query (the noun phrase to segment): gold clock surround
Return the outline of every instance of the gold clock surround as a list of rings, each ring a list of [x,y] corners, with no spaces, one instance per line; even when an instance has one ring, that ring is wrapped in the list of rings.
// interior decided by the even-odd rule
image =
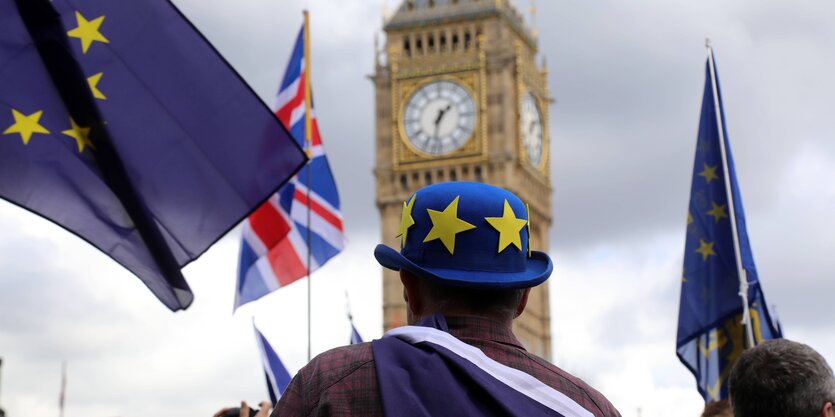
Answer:
[[[468,71],[457,74],[449,74],[400,80],[398,84],[399,91],[395,117],[397,122],[397,135],[399,139],[394,158],[396,166],[412,164],[411,167],[422,166],[433,166],[432,162],[438,160],[465,159],[479,156],[484,153],[484,133],[481,127],[482,110],[479,97],[476,71]],[[415,148],[408,138],[405,129],[403,115],[408,101],[412,94],[424,86],[439,81],[451,81],[462,87],[473,100],[476,114],[473,130],[462,146],[446,154],[439,155],[427,153]]]

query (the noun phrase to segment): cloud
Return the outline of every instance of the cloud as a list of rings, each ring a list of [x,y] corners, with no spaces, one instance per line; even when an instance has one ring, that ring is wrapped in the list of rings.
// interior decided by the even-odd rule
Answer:
[[[188,311],[172,314],[157,301],[141,282],[96,250],[44,220],[4,203],[0,205],[0,227],[16,238],[0,240],[0,261],[4,278],[0,292],[0,350],[3,354],[4,409],[11,415],[53,415],[56,411],[62,361],[68,362],[67,415],[210,415],[224,405],[236,405],[242,398],[255,403],[267,397],[251,324],[252,316],[279,353],[288,369],[295,373],[306,361],[306,285],[304,279],[232,315],[233,293],[238,242],[233,232],[183,271],[197,298]],[[351,306],[359,332],[367,339],[380,336],[379,300],[381,296],[381,273],[370,255],[376,238],[357,234],[348,250],[321,269],[313,283],[313,354],[348,342],[350,329],[345,315],[347,293],[353,302]]]

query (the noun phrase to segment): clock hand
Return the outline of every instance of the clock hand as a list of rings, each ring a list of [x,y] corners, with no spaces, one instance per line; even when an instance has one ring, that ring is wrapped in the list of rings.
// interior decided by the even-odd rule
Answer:
[[[451,109],[451,104],[449,104],[444,108],[439,110],[438,114],[435,120],[435,125],[438,126],[443,117],[445,113]]]

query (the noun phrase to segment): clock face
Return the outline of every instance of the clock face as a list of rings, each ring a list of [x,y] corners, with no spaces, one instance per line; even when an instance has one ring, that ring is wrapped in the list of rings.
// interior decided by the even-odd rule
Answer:
[[[475,127],[477,115],[473,97],[464,87],[455,81],[441,80],[427,83],[418,88],[409,98],[404,107],[402,118],[403,126],[406,137],[410,143],[416,150],[432,155],[441,155],[450,153],[464,145],[471,137]]]
[[[522,138],[529,162],[535,167],[539,167],[542,161],[543,149],[543,133],[541,116],[536,98],[531,92],[526,92],[522,99],[520,117]]]

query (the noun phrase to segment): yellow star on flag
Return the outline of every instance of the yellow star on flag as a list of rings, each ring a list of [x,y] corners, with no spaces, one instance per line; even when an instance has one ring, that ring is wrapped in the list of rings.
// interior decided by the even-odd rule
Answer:
[[[408,203],[404,201],[403,209],[402,209],[400,225],[398,230],[398,234],[394,237],[401,237],[401,249],[405,246],[408,230],[415,222],[412,216],[412,210],[414,206],[416,195],[413,195],[411,199]]]
[[[522,251],[520,232],[528,222],[524,219],[517,219],[508,201],[505,198],[502,217],[486,217],[485,220],[499,232],[498,254],[512,244]]]
[[[97,86],[99,82],[103,75],[103,72],[101,72],[88,77],[87,78],[88,84],[94,97],[97,99],[106,100],[106,96],[99,90]]]
[[[718,205],[712,201],[712,209],[706,212],[709,216],[713,216],[716,224],[721,218],[728,218],[727,212],[726,214],[725,210],[728,205]]]
[[[74,139],[75,139],[78,149],[79,153],[83,152],[85,147],[88,146],[93,149],[95,149],[92,143],[89,138],[89,133],[92,128],[86,127],[82,127],[78,126],[72,118],[70,118],[71,128],[63,131],[61,133]]]
[[[718,180],[719,176],[716,174],[717,166],[709,166],[708,164],[704,164],[704,170],[697,175],[702,176],[706,179],[708,185],[714,179]]]
[[[461,232],[475,228],[475,226],[458,218],[457,215],[458,204],[460,196],[457,196],[442,212],[430,209],[427,210],[433,225],[429,233],[423,241],[425,243],[439,238],[450,253],[454,255],[455,239],[457,234]]]
[[[94,41],[105,43],[109,43],[109,40],[98,31],[105,17],[104,15],[89,21],[82,16],[77,10],[75,14],[78,26],[75,28],[67,32],[68,36],[80,39],[82,47],[83,54],[86,54],[89,48]]]
[[[703,261],[707,260],[709,256],[715,256],[716,254],[713,249],[714,242],[706,242],[700,238],[700,247],[694,251],[700,253],[703,257]]]
[[[5,135],[16,133],[20,134],[24,145],[28,145],[30,139],[34,133],[38,133],[49,134],[50,132],[38,123],[44,111],[38,111],[29,115],[25,115],[12,108],[12,112],[15,122],[2,133]]]
[[[687,221],[687,225],[688,225],[692,224],[694,220],[693,219],[692,215],[688,210]]]

